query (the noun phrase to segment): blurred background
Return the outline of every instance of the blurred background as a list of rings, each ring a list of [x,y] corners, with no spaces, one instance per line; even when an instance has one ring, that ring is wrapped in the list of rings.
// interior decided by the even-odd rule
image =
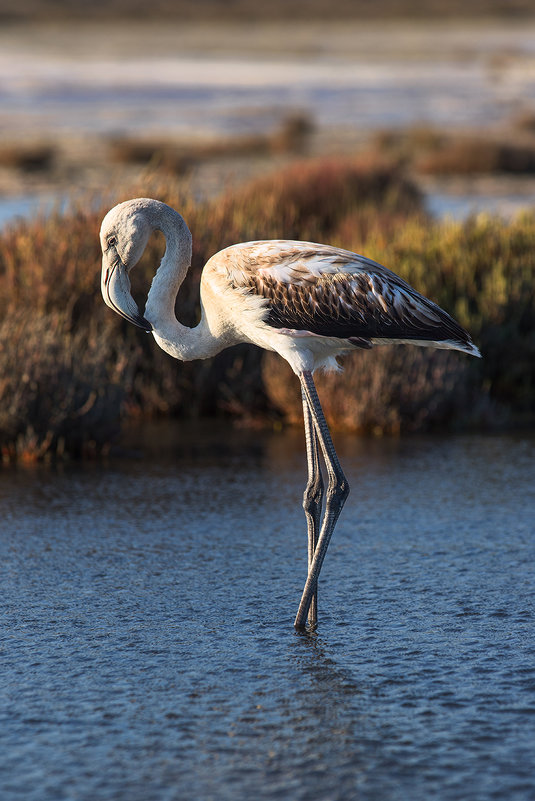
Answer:
[[[198,799],[344,801],[533,799],[535,668],[533,567],[535,504],[535,0],[0,0],[0,470],[2,597],[0,692],[0,796],[3,801]],[[206,259],[228,244],[257,239],[287,238],[329,243],[367,255],[389,267],[453,315],[470,332],[483,357],[411,346],[379,347],[345,357],[344,373],[317,376],[319,393],[352,493],[340,519],[320,579],[320,630],[296,637],[291,624],[307,571],[305,525],[301,504],[306,468],[299,383],[282,358],[242,344],[210,360],[180,363],[161,351],[153,339],[112,312],[101,300],[99,227],[112,205],[135,196],[155,196],[181,211],[193,235],[192,265],[176,305],[180,321],[192,326],[199,317],[199,277]],[[141,308],[165,243],[156,234],[132,274],[133,290]]]
[[[99,452],[110,446],[121,422],[157,417],[228,416],[246,425],[279,425],[300,421],[300,396],[281,361],[247,348],[230,349],[211,361],[179,366],[106,309],[100,297],[98,231],[103,214],[115,203],[137,195],[153,195],[181,209],[194,235],[193,263],[177,308],[184,323],[194,325],[199,313],[198,280],[204,262],[219,249],[234,242],[273,237],[323,241],[361,252],[386,264],[451,312],[471,333],[485,356],[482,363],[422,349],[380,349],[348,359],[344,376],[321,379],[331,425],[364,432],[532,426],[535,403],[534,219],[535,157],[535,4],[529,0],[321,1],[275,0],[271,3],[110,0],[90,4],[64,0],[0,0],[0,312],[1,440],[5,459],[63,453]],[[135,276],[140,305],[163,246],[155,241]]]
[[[467,3],[456,0],[399,1],[345,0],[271,3],[164,0],[148,3],[125,0],[89,4],[56,0],[1,0],[0,15],[0,222],[72,192],[105,188],[149,164],[192,177],[196,192],[211,194],[250,175],[287,162],[298,153],[333,155],[372,149],[402,159],[424,191],[432,214],[460,217],[484,208],[507,214],[531,202],[535,166],[535,4],[529,0],[483,0]]]

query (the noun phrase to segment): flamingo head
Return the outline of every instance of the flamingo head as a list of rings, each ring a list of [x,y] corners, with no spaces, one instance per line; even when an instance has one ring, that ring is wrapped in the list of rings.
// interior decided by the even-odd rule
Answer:
[[[141,313],[132,296],[129,273],[142,256],[154,227],[151,222],[148,210],[155,201],[143,198],[125,201],[111,209],[105,216],[101,226],[100,239],[103,257],[102,266],[101,291],[106,304],[124,318],[148,332],[152,331],[152,325]]]

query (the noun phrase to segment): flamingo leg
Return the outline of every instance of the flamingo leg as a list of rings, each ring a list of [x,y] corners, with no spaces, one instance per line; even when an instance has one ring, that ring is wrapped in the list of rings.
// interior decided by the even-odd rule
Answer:
[[[303,506],[307,523],[308,537],[308,568],[310,569],[313,559],[318,539],[321,520],[321,514],[324,485],[320,467],[318,451],[318,441],[313,419],[310,410],[304,389],[302,389],[303,410],[308,472],[308,478],[303,498]],[[317,625],[317,584],[308,611],[308,623],[311,629]]]
[[[312,601],[317,588],[318,578],[333,531],[349,491],[349,486],[339,462],[322,409],[314,382],[310,371],[304,371],[300,376],[302,391],[305,397],[323,455],[328,476],[328,484],[327,488],[324,514],[320,532],[298,610],[294,624],[296,629],[303,630]]]

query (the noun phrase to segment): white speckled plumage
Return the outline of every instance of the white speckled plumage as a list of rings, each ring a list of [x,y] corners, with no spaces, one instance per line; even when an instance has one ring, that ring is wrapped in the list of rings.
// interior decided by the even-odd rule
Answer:
[[[120,204],[107,213],[100,230],[103,255],[102,291],[105,302],[123,317],[153,333],[160,347],[179,360],[209,358],[230,345],[246,342],[281,354],[299,377],[302,386],[310,480],[304,497],[309,531],[309,573],[295,625],[303,629],[309,609],[313,609],[309,621],[315,626],[315,596],[318,576],[330,537],[348,491],[313,385],[312,374],[317,368],[338,369],[336,357],[358,348],[369,348],[375,345],[405,343],[451,349],[480,356],[469,335],[445,312],[388,269],[360,255],[339,248],[315,243],[283,240],[257,241],[232,245],[209,258],[201,277],[201,319],[194,329],[183,325],[175,318],[175,300],[191,262],[191,235],[183,218],[169,206],[152,199],[140,198]],[[130,294],[129,272],[139,260],[154,230],[162,231],[166,239],[166,251],[149,290],[144,317],[140,313]],[[330,481],[321,528],[318,507],[318,454],[321,447]]]

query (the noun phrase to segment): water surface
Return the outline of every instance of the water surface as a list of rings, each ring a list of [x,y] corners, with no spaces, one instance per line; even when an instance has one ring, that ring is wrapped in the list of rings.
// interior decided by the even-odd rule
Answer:
[[[362,440],[338,437],[339,453],[353,488],[325,561],[320,588],[320,624],[316,636],[295,634],[292,625],[306,571],[306,539],[300,501],[305,476],[301,435],[189,430],[165,431],[165,449],[151,430],[130,457],[101,465],[72,465],[63,469],[3,470],[0,490],[3,523],[1,536],[3,623],[0,633],[0,782],[2,800],[55,801],[62,799],[346,799],[529,799],[535,792],[535,669],[534,600],[535,440],[517,436]]]
[[[103,25],[69,25],[9,27],[0,32],[0,134],[20,136],[20,131],[52,135],[135,133],[172,133],[190,136],[259,132],[272,129],[284,114],[299,109],[307,111],[320,128],[351,127],[357,132],[425,122],[440,128],[490,126],[532,107],[535,97],[534,67],[535,63],[534,24],[530,21],[465,21],[461,23],[409,21],[386,24],[352,21],[268,24],[197,25],[174,23]]]
[[[331,153],[341,130],[357,148],[373,131],[422,125],[445,131],[483,128],[496,130],[532,110],[535,103],[535,26],[532,21],[364,22],[241,23],[220,26],[153,22],[100,25],[6,26],[0,32],[0,138],[9,143],[42,140],[60,144],[73,157],[88,156],[99,137],[127,136],[176,138],[193,142],[274,132],[288,115],[299,111],[308,116]],[[460,196],[439,190],[428,194],[428,206],[433,215],[463,218],[480,209],[509,217],[532,202],[533,187],[522,193],[504,188],[479,192],[467,185]],[[63,198],[47,190],[14,196],[12,185],[7,195],[0,198],[0,228],[20,216],[29,217],[61,203]],[[98,147],[93,158],[99,162]]]

